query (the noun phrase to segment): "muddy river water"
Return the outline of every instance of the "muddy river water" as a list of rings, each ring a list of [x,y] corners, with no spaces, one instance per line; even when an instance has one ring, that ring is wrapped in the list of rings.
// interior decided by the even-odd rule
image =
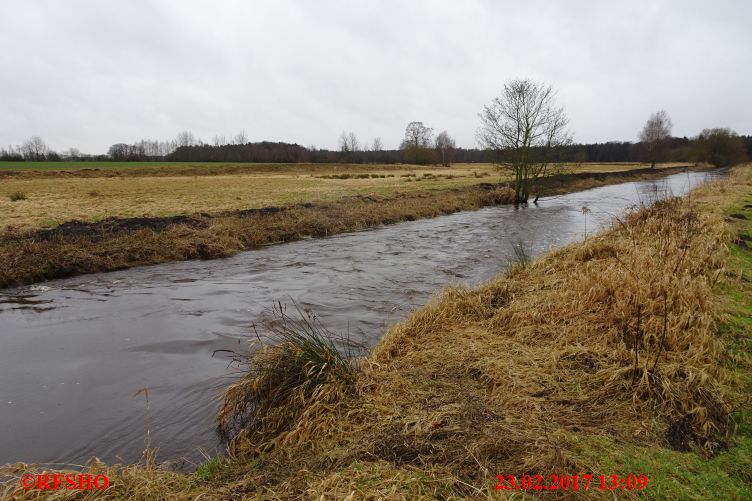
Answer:
[[[521,240],[533,255],[566,244],[598,230],[639,202],[648,203],[668,193],[679,195],[718,173],[685,173],[654,181],[619,184],[541,200],[538,205],[517,209],[505,206],[398,224],[374,230],[290,243],[242,253],[228,259],[173,263],[52,281],[29,287],[0,290],[0,463],[15,461],[78,464],[95,455],[107,462],[139,460],[148,429],[161,459],[200,458],[199,447],[211,455],[222,449],[214,432],[215,395],[236,376],[225,353],[212,356],[215,350],[243,350],[254,323],[259,325],[273,301],[295,302],[314,311],[331,330],[343,332],[372,346],[389,325],[399,321],[443,287],[457,283],[478,284],[502,272],[514,256],[513,245]],[[134,396],[140,388],[148,388],[148,409],[144,393]]]

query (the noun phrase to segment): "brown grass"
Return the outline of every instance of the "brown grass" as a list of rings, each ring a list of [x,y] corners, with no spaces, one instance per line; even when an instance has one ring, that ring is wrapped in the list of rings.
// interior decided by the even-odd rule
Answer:
[[[302,420],[304,411],[310,414],[322,406],[340,401],[353,392],[358,366],[356,361],[359,347],[346,338],[327,330],[312,312],[305,313],[296,305],[288,311],[288,307],[279,303],[271,310],[274,320],[267,323],[271,334],[271,343],[244,357],[246,373],[240,380],[228,387],[222,396],[223,404],[218,415],[219,432],[232,443],[257,443],[263,446],[257,453],[272,449],[274,444],[296,435],[296,424]]]
[[[392,196],[401,193],[462,188],[484,181],[495,182],[508,178],[508,174],[499,172],[490,164],[459,164],[448,167],[404,165],[226,165],[161,166],[115,169],[66,171],[32,170],[0,178],[0,233],[11,227],[17,231],[56,226],[69,220],[96,221],[109,217],[158,217],[209,212],[213,213],[254,208],[334,201],[356,195]],[[639,166],[625,164],[583,164],[562,167],[569,172],[619,172]],[[23,192],[34,201],[30,204],[14,204],[9,197],[15,192]]]
[[[206,489],[200,483],[190,479],[184,475],[168,472],[161,469],[154,463],[152,454],[144,463],[136,465],[106,465],[93,458],[87,465],[51,468],[21,463],[0,466],[0,500],[8,501],[35,500],[67,501],[74,500],[80,501],[121,500],[147,501],[177,499],[196,499]],[[88,490],[24,490],[21,486],[21,477],[28,474],[32,475],[43,474],[78,474],[83,471],[95,475],[105,474],[110,480],[109,488],[102,491],[96,489]]]

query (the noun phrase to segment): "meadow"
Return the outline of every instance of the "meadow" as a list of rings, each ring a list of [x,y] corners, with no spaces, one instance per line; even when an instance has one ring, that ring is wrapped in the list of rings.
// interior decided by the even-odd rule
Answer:
[[[159,217],[200,213],[218,213],[254,208],[334,201],[347,197],[362,195],[390,196],[400,193],[446,191],[486,183],[496,183],[509,180],[508,173],[498,170],[493,164],[458,164],[448,167],[404,165],[324,164],[227,164],[112,162],[4,162],[0,164],[0,232],[55,227],[70,220],[95,221],[110,217]],[[617,172],[646,167],[642,164],[568,164],[555,166],[561,172]],[[658,168],[673,167],[677,164],[662,164]]]

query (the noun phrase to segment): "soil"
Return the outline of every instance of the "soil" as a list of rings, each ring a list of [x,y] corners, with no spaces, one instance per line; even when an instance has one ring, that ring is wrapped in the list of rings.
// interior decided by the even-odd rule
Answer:
[[[184,225],[195,228],[206,227],[208,223],[205,217],[183,216],[171,216],[167,217],[141,217],[127,218],[111,217],[95,222],[88,222],[75,220],[64,223],[55,228],[38,230],[32,233],[31,237],[40,240],[69,239],[84,237],[94,238],[146,229],[157,231],[162,231],[173,225]]]

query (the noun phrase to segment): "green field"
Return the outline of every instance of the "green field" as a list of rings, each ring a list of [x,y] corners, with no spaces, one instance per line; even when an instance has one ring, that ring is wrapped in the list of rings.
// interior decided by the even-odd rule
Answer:
[[[0,162],[0,171],[21,171],[44,170],[54,171],[67,170],[96,169],[118,169],[143,167],[152,168],[177,167],[207,167],[228,166],[246,166],[253,165],[257,166],[272,165],[276,164],[260,164],[238,163],[214,162],[168,162],[164,161],[152,162],[92,161],[12,161],[8,162]]]

